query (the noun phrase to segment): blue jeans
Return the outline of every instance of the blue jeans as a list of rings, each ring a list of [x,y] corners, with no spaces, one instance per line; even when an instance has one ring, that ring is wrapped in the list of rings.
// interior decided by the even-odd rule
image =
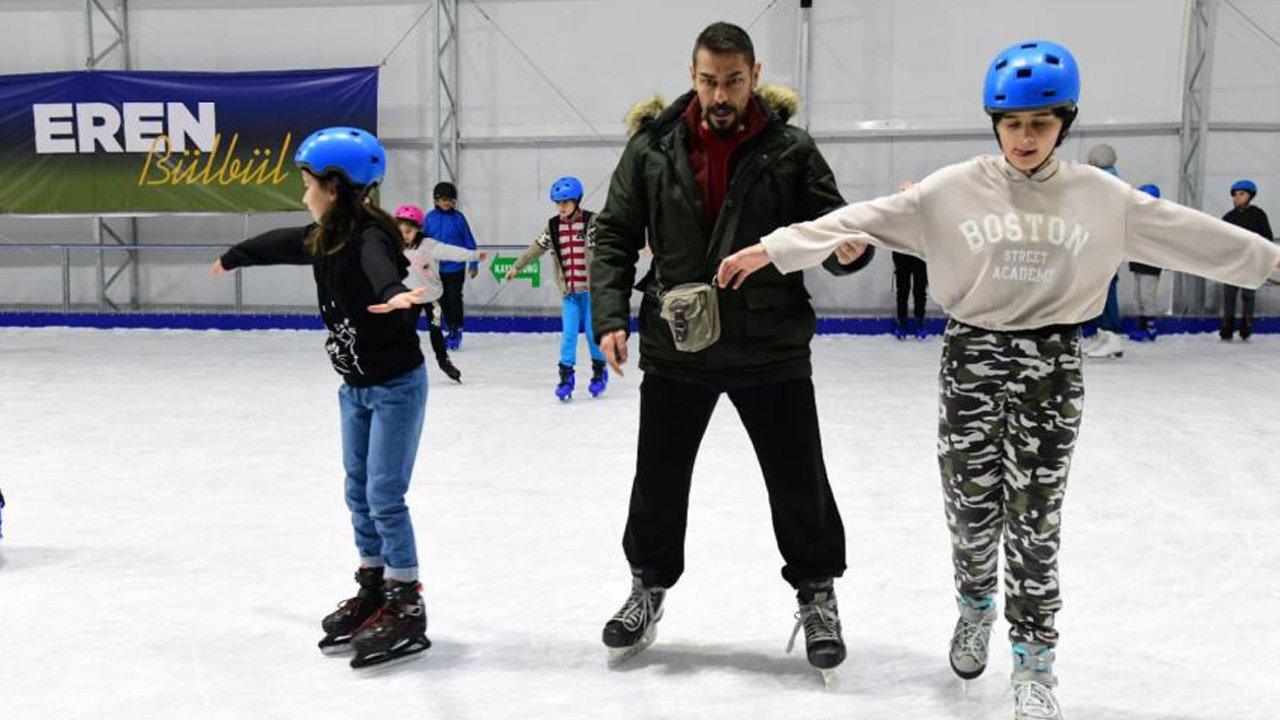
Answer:
[[[567,294],[562,301],[562,323],[561,364],[571,367],[576,364],[578,337],[579,332],[586,333],[591,359],[598,361],[605,361],[604,355],[593,337],[591,314],[591,300],[589,292]]]
[[[1112,278],[1109,284],[1108,293],[1102,314],[1086,322],[1083,327],[1083,335],[1090,338],[1100,329],[1119,333],[1121,329],[1121,318],[1118,300],[1118,274]]]
[[[412,581],[418,579],[418,566],[413,529],[404,497],[408,488],[423,427],[427,394],[426,368],[420,367],[376,386],[357,388],[344,383],[339,390],[346,502],[351,514],[357,548],[363,566],[386,566],[385,577],[400,581]]]

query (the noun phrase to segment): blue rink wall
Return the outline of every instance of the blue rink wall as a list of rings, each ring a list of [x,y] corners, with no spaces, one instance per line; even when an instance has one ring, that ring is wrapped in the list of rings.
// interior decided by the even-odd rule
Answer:
[[[285,314],[201,314],[15,312],[0,312],[0,327],[61,327],[228,330],[294,329],[299,330],[323,329],[319,315]],[[467,331],[472,332],[559,332],[561,324],[559,316],[526,316],[472,315],[467,318]],[[876,335],[892,332],[894,321],[888,317],[818,317],[816,331],[820,334]],[[1219,322],[1217,317],[1161,317],[1156,319],[1157,330],[1162,334],[1217,332]],[[1254,333],[1280,333],[1280,317],[1260,317],[1255,319]],[[933,317],[926,320],[931,333],[941,333],[946,318]],[[1127,332],[1134,329],[1135,318],[1125,317],[1122,328]],[[631,330],[636,331],[636,320],[632,317]],[[420,319],[420,328],[425,329],[424,321]]]

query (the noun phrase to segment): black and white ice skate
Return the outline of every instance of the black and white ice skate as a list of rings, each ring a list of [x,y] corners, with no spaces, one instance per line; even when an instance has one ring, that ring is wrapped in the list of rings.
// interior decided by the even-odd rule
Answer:
[[[420,594],[420,585],[416,582],[399,582],[390,581],[387,586],[385,605],[350,639],[355,655],[350,664],[352,668],[364,668],[384,664],[417,654],[429,648],[431,644],[426,636],[427,618],[424,604]]]
[[[623,606],[606,624],[602,633],[602,639],[609,652],[609,664],[614,665],[624,662],[647,648],[656,638],[657,624],[662,618],[662,608],[666,590],[660,587],[646,588],[638,577],[633,577],[633,586],[630,594]]]
[[[803,628],[805,636],[806,652],[809,664],[820,671],[825,686],[830,687],[836,682],[836,668],[844,661],[846,653],[832,580],[803,582],[797,592],[799,607],[795,615],[796,623],[787,647],[788,654],[793,650],[797,634]]]
[[[336,654],[348,651],[350,642],[354,633],[385,604],[383,567],[371,568],[366,567],[358,570],[354,577],[361,588],[357,595],[341,602],[336,610],[322,620],[322,628],[325,634],[319,643],[320,650],[326,654]]]

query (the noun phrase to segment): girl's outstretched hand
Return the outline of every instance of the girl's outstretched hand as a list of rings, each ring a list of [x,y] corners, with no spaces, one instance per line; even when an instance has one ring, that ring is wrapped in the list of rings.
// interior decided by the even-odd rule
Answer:
[[[210,267],[209,274],[215,277],[219,277],[229,272],[222,266],[220,258]]]
[[[721,288],[739,289],[749,275],[771,263],[762,243],[758,243],[726,257],[721,263],[717,275],[717,285]]]
[[[398,310],[408,309],[414,305],[424,303],[427,290],[424,286],[409,291],[397,294],[384,303],[371,305],[366,308],[368,312],[376,314],[383,314]]]

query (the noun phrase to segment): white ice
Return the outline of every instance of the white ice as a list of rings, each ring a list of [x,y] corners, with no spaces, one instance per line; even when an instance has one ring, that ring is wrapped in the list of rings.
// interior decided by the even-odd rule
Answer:
[[[0,552],[0,716],[3,720],[336,718],[714,718],[991,719],[1011,717],[1005,624],[998,623],[991,667],[965,691],[947,666],[946,650],[954,617],[948,542],[934,457],[938,340],[899,342],[883,337],[820,337],[812,345],[826,459],[847,530],[849,570],[837,585],[849,652],[838,688],[826,692],[799,652],[785,655],[795,599],[780,576],[764,490],[747,438],[727,400],[721,402],[702,448],[693,489],[685,578],[671,591],[656,645],[621,669],[608,670],[599,629],[626,596],[630,579],[620,546],[634,458],[639,372],[633,368],[598,401],[582,396],[562,406],[551,395],[559,339],[554,335],[470,335],[455,358],[467,384],[455,386],[432,367],[427,425],[409,501],[416,524],[434,647],[414,661],[367,675],[317,651],[320,618],[351,592],[355,557],[342,496],[335,386],[318,332],[0,330],[0,482],[7,499]],[[1088,363],[1086,414],[1066,501],[1061,562],[1065,608],[1059,616],[1059,697],[1070,720],[1262,720],[1276,717],[1280,633],[1280,336],[1227,344],[1204,334],[1130,346],[1123,360]]]

